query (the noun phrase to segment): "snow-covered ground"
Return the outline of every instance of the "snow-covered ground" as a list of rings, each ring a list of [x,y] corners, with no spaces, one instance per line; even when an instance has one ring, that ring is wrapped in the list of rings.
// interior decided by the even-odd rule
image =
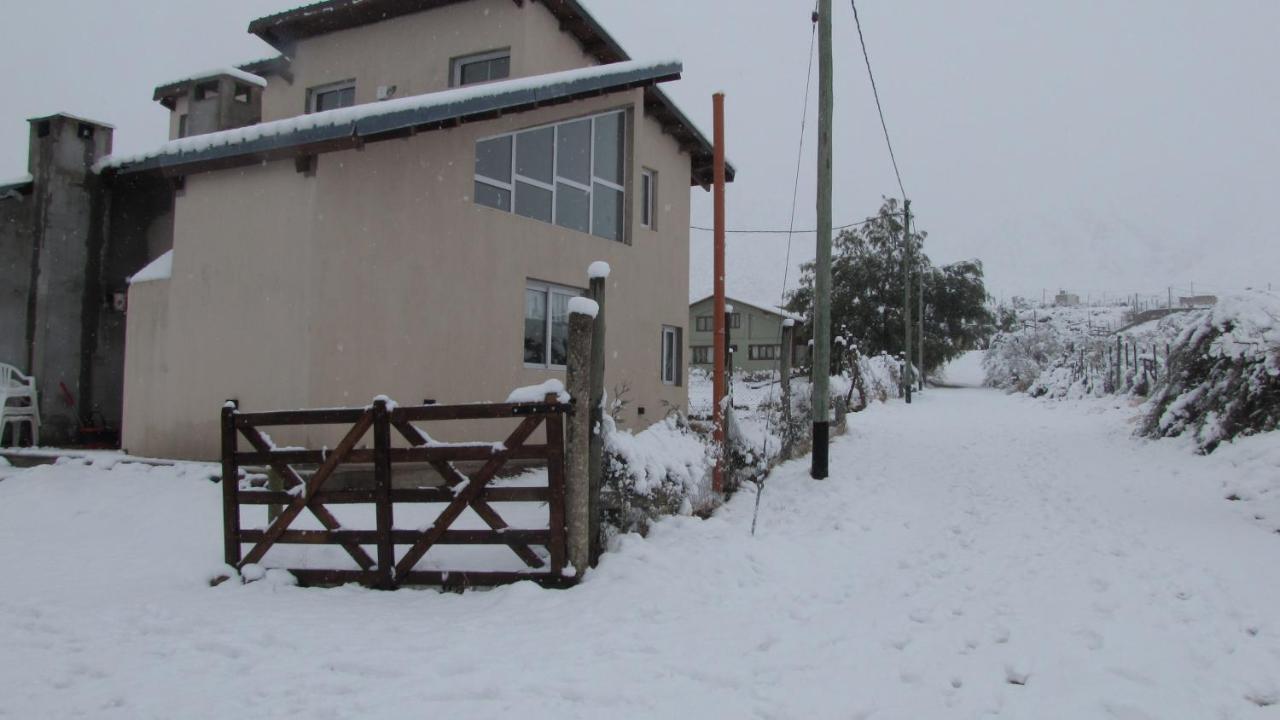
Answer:
[[[1046,403],[979,388],[938,389],[850,416],[850,432],[832,447],[830,481],[810,481],[804,460],[782,465],[763,490],[758,535],[749,534],[755,498],[749,486],[709,520],[681,516],[658,523],[648,540],[629,535],[576,590],[547,592],[529,584],[466,594],[299,589],[272,578],[245,586],[205,584],[220,555],[219,492],[206,466],[147,467],[102,458],[32,469],[0,468],[0,718],[392,718],[441,715],[475,718],[1073,718],[1273,718],[1280,709],[1280,517],[1268,517],[1260,503],[1224,501],[1224,484],[1240,476],[1275,477],[1280,445],[1268,436],[1250,438],[1248,452],[1193,456],[1181,441],[1140,441],[1131,437],[1133,409],[1123,399]],[[971,355],[947,375],[953,385],[975,384],[979,376]]]

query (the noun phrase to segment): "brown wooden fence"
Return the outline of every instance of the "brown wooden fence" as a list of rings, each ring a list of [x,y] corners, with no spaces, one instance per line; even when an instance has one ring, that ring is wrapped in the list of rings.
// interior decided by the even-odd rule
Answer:
[[[460,586],[491,585],[531,579],[547,585],[569,585],[573,577],[566,575],[565,475],[564,423],[572,409],[553,394],[540,403],[399,406],[379,398],[369,408],[242,413],[230,402],[222,412],[222,470],[225,560],[238,569],[261,563],[276,544],[341,546],[361,569],[317,569],[287,568],[302,584],[327,585],[355,582],[385,590],[411,584]],[[444,545],[506,545],[526,564],[524,571],[414,569],[430,549]],[[447,444],[434,442],[413,423],[505,418],[520,421],[504,443]],[[270,426],[350,426],[333,450],[277,449],[261,430]],[[495,487],[491,483],[509,461],[545,461],[548,485],[535,487]],[[548,528],[513,529],[493,507],[492,503],[545,503],[548,507]],[[419,530],[395,529],[394,521],[397,504],[444,504],[434,522]],[[326,483],[342,465],[372,465],[373,489],[326,488]],[[431,468],[444,480],[439,487],[394,488],[395,467],[410,464]],[[361,530],[343,527],[328,506],[373,504],[377,527]],[[280,506],[281,512],[263,529],[241,528],[241,506]],[[282,482],[284,489],[274,489],[241,471],[247,467],[269,467]],[[488,530],[451,529],[468,507],[486,523]],[[304,510],[315,516],[324,530],[291,529]],[[539,426],[545,426],[546,444],[528,443]],[[479,464],[479,469],[467,475],[455,463]],[[392,431],[402,436],[406,446],[393,446]],[[372,450],[360,445],[372,431]],[[241,438],[249,444],[244,451],[239,445]]]

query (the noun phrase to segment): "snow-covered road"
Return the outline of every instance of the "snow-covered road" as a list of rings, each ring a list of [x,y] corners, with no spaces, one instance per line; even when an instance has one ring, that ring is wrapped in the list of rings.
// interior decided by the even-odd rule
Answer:
[[[211,589],[203,584],[219,553],[218,490],[199,476],[208,470],[64,465],[17,473],[0,484],[0,718],[391,718],[445,715],[473,718],[1121,718],[1275,718],[1280,704],[1280,537],[1222,495],[1224,461],[1192,456],[1176,442],[1143,442],[1130,437],[1132,409],[1099,403],[1043,403],[974,388],[929,390],[908,408],[898,401],[857,416],[832,451],[832,480],[812,482],[802,461],[781,467],[764,492],[758,536],[749,536],[754,497],[746,490],[710,521],[680,517],[660,524],[649,539],[627,538],[578,589],[560,593],[524,585],[458,596],[415,591],[305,590],[267,582]]]

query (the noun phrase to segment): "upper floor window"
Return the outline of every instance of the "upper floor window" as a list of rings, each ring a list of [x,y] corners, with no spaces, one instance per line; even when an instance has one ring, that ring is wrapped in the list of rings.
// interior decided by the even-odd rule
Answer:
[[[623,110],[477,141],[474,191],[476,203],[611,240],[623,240],[625,140],[626,116]]]
[[[508,78],[510,74],[510,49],[505,49],[456,58],[451,61],[451,87],[458,87]]]
[[[307,110],[309,113],[322,112],[335,109],[353,106],[355,102],[355,80],[349,80],[341,82],[312,88],[308,91],[308,106]]]
[[[656,230],[656,217],[655,212],[656,204],[657,172],[646,168],[641,171],[640,206],[640,226],[647,229]]]

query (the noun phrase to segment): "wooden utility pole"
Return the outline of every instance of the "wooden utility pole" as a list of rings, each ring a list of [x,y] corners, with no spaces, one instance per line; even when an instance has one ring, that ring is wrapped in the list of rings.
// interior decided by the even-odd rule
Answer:
[[[717,93],[713,95],[714,137],[713,163],[714,203],[714,291],[713,312],[714,324],[713,395],[713,414],[714,438],[717,446],[720,450],[713,473],[713,490],[718,493],[724,490],[723,459],[726,436],[723,404],[726,396],[726,357],[727,351],[725,298],[725,180],[724,93]]]
[[[591,422],[589,407],[591,391],[591,355],[595,321],[599,309],[595,301],[584,297],[571,299],[569,306],[569,327],[566,376],[566,388],[575,403],[574,411],[566,420],[566,515],[568,559],[574,568],[576,577],[581,578],[591,564],[590,533],[591,522],[589,465]]]
[[[902,229],[903,251],[904,299],[903,311],[904,315],[904,351],[903,355],[905,362],[902,381],[904,386],[904,397],[907,404],[912,404],[912,391],[914,383],[912,341],[913,336],[911,291],[913,256],[910,235],[910,200],[904,198],[903,225]]]
[[[603,432],[605,357],[605,311],[607,282],[611,269],[608,263],[599,260],[588,267],[589,285],[589,295],[597,304],[598,310],[594,323],[591,348],[590,395],[590,429],[589,463],[590,559],[593,567],[597,564],[604,549],[603,544],[601,493],[603,474],[603,453],[604,437]]]
[[[817,246],[815,266],[814,347],[812,370],[813,435],[812,439],[811,478],[824,479],[828,476],[829,430],[829,387],[831,340],[830,296],[831,290],[833,107],[832,4],[832,0],[818,0],[819,44],[819,118],[817,204]]]
[[[924,269],[920,268],[918,272],[919,283],[918,288],[918,313],[917,318],[918,336],[917,353],[918,361],[917,366],[919,381],[918,390],[923,391],[925,384],[925,328],[924,324],[925,314],[925,304],[924,299],[925,277]]]

